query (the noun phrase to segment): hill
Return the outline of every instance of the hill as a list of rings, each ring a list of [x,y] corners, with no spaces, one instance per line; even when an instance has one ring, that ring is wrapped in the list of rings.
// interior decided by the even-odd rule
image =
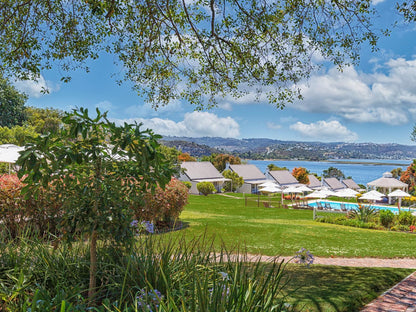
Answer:
[[[286,141],[276,140],[264,138],[255,138],[241,139],[210,137],[193,138],[189,137],[164,137],[163,141],[170,146],[175,146],[185,152],[187,152],[194,156],[208,155],[212,153],[230,153],[239,157],[249,159],[287,159],[310,160],[347,159],[412,159],[416,158],[416,146],[391,143],[384,144],[370,143],[347,143],[335,142],[331,143]]]

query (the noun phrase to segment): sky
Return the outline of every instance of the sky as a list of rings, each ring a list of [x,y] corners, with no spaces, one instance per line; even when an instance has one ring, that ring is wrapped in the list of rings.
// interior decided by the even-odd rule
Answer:
[[[410,140],[410,135],[416,122],[416,23],[410,24],[399,22],[389,37],[381,38],[376,52],[371,52],[368,46],[362,47],[361,60],[358,66],[346,67],[341,73],[333,66],[324,66],[301,85],[303,100],[286,106],[283,110],[265,102],[257,102],[249,95],[237,100],[228,97],[220,101],[218,107],[204,111],[194,111],[195,107],[183,101],[176,101],[156,111],[138,96],[129,83],[117,84],[117,73],[121,71],[114,63],[113,56],[106,55],[95,61],[88,63],[91,72],[77,71],[71,73],[72,79],[69,83],[59,82],[63,73],[51,71],[43,73],[38,82],[22,81],[16,82],[15,86],[30,97],[26,105],[44,108],[50,107],[68,111],[77,107],[85,107],[93,110],[98,107],[103,111],[108,111],[108,115],[113,121],[142,122],[147,127],[162,135],[196,137],[267,138],[280,140],[360,143],[365,142],[381,143],[416,144]],[[394,19],[402,21],[394,9],[395,1],[379,0],[373,2],[381,15],[377,23],[387,28]],[[49,88],[49,94],[41,94],[42,87]]]

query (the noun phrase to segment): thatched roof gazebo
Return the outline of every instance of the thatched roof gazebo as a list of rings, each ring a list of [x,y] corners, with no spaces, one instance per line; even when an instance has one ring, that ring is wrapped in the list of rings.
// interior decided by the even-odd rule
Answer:
[[[372,189],[379,188],[383,190],[383,193],[390,193],[393,191],[391,190],[399,189],[405,191],[407,191],[408,187],[409,186],[405,183],[393,177],[393,175],[389,172],[385,172],[381,178],[375,180],[368,183],[367,182],[367,187]],[[391,203],[391,199],[389,196],[389,204]]]

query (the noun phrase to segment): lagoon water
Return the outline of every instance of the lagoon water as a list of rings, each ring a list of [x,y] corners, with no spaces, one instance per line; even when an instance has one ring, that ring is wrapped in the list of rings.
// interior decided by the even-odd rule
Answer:
[[[343,159],[337,162],[337,160],[317,162],[313,161],[282,160],[248,160],[248,163],[256,165],[263,173],[267,171],[267,165],[272,164],[281,167],[287,167],[290,171],[295,167],[304,167],[312,173],[317,173],[318,175],[322,175],[323,170],[327,169],[332,166],[341,170],[344,174],[347,177],[351,176],[354,180],[357,183],[366,185],[369,182],[381,177],[384,172],[389,172],[394,169],[400,167],[404,170],[408,167],[402,164],[410,164],[413,160],[394,160],[372,159],[361,160],[357,159]],[[382,164],[372,164],[373,162],[378,163],[384,163]],[[363,163],[359,163],[361,164],[353,163],[358,161]]]

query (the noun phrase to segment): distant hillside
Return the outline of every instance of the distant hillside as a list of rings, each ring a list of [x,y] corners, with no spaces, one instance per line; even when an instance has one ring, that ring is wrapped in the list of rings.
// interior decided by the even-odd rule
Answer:
[[[213,148],[207,145],[199,144],[196,143],[191,141],[181,140],[167,140],[163,139],[161,143],[169,147],[174,147],[184,153],[189,153],[190,155],[195,157],[208,156],[214,153],[220,153],[223,152],[215,148]]]
[[[412,159],[416,158],[416,146],[410,145],[403,145],[391,143],[386,144],[366,143],[341,143],[337,142],[331,143],[285,141],[262,138],[239,139],[212,137],[193,138],[187,137],[164,137],[164,141],[172,146],[181,146],[182,150],[187,152],[194,156],[206,155],[211,153],[228,152],[243,158],[252,159],[287,159],[310,160],[345,159]],[[195,145],[188,145],[188,143],[194,143]]]

